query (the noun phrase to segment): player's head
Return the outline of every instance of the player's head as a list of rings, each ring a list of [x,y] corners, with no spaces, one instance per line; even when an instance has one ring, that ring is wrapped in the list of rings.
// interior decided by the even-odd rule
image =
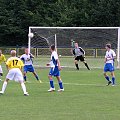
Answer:
[[[0,56],[2,54],[2,50],[0,50]]]
[[[15,50],[11,50],[11,56],[14,57],[16,56],[16,51]]]
[[[79,47],[77,42],[74,43],[76,49],[77,48]]]
[[[29,53],[29,49],[27,48],[25,48],[25,54],[28,54]]]
[[[106,44],[106,48],[105,46],[106,50],[112,49],[111,48],[111,44]]]
[[[50,46],[50,50],[53,51],[55,51],[55,45],[54,44]]]

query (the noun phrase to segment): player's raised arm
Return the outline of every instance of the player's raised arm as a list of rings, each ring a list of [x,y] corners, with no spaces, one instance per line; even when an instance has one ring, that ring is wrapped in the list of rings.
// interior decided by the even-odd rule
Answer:
[[[29,53],[31,54],[29,54],[31,58],[35,58],[33,54]]]

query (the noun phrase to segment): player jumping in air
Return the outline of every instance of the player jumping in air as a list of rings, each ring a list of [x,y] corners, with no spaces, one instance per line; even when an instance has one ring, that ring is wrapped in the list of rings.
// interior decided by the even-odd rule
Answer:
[[[106,44],[106,47],[105,47],[107,51],[106,52],[105,59],[104,63],[105,61],[104,70],[104,75],[106,79],[108,82],[107,86],[111,84],[111,82],[113,87],[115,85],[115,81],[114,68],[114,60],[116,56],[115,52],[111,49],[111,44]],[[112,82],[110,79],[108,75],[105,73],[110,72],[112,77]]]
[[[33,60],[31,60],[35,57],[30,53],[28,52],[28,48],[25,49],[25,54],[23,54],[20,58],[24,63],[24,81],[27,81],[27,77],[26,76],[27,72],[32,72],[36,79],[40,82],[41,82],[39,79],[39,78],[34,69],[33,64]]]
[[[82,48],[78,46],[78,43],[74,43],[75,48],[72,50],[72,52],[75,57],[75,65],[78,71],[79,69],[78,62],[79,60],[84,63],[88,70],[90,70],[90,69],[87,63],[84,58],[85,58],[85,52]]]
[[[51,55],[51,62],[46,65],[49,66],[49,64],[51,68],[48,76],[50,84],[50,90],[49,88],[48,92],[56,91],[55,90],[54,84],[52,76],[55,76],[57,78],[59,85],[60,89],[57,91],[60,92],[64,91],[63,85],[60,75],[61,66],[60,65],[60,61],[59,61],[57,52],[55,50],[55,45],[51,45],[50,50],[52,54]]]
[[[1,64],[2,62],[6,62],[6,58],[5,57],[2,53],[2,50],[0,50],[0,77],[3,76],[3,72]],[[1,82],[1,78],[0,80]]]
[[[24,66],[23,62],[18,58],[16,56],[16,52],[17,51],[13,50],[11,52],[11,57],[7,60],[6,64],[8,71],[8,75],[7,73],[6,79],[3,84],[2,89],[2,91],[0,91],[0,94],[4,94],[6,88],[9,80],[15,80],[15,81],[20,83],[25,96],[28,96],[29,95],[27,91],[26,93],[26,87],[24,83],[23,76],[21,70],[22,72],[22,67]]]

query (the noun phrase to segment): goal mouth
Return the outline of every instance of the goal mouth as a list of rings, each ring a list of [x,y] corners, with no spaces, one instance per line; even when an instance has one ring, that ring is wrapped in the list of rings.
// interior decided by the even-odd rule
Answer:
[[[72,67],[74,67],[74,58],[72,57],[71,50],[74,46],[74,42],[77,42],[85,51],[88,60],[89,57],[96,59],[96,58],[100,58],[103,60],[103,58],[105,54],[105,44],[107,43],[111,43],[113,48],[117,54],[117,60],[118,64],[116,65],[119,69],[120,49],[120,28],[118,27],[40,27],[32,26],[30,27],[29,28],[29,33],[33,33],[34,35],[34,37],[28,37],[28,46],[30,51],[33,52],[32,49],[35,49],[34,55],[39,58],[41,63],[38,64],[42,64],[42,62],[49,62],[44,58],[42,59],[39,57],[43,56],[47,58],[50,58],[50,54],[49,48],[51,44],[55,44],[58,54],[61,59],[62,60],[66,60],[66,64],[60,64],[65,67],[69,67],[72,63]],[[93,60],[95,62],[96,66],[93,64],[89,63],[92,61],[87,60],[89,64],[91,64],[91,67],[94,68],[103,68],[103,64],[100,65],[98,64]],[[67,57],[71,57],[69,61],[69,59],[64,59]],[[99,61],[103,63],[103,61],[101,61],[99,59]],[[82,65],[81,68],[84,68]]]

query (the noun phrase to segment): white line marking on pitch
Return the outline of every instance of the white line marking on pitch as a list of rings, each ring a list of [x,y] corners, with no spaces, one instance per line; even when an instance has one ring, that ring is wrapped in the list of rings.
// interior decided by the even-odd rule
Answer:
[[[106,85],[98,84],[86,84],[82,83],[84,84],[76,83],[64,83],[63,81],[63,85],[68,85],[81,86],[104,86]],[[41,84],[49,84],[49,82],[41,82],[43,83],[38,83]],[[34,83],[30,81],[29,81],[29,83]],[[55,82],[54,84],[59,84]]]

